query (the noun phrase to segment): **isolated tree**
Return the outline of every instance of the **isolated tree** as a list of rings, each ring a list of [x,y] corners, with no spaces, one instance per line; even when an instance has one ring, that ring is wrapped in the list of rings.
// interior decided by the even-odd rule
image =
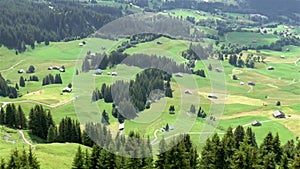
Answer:
[[[276,104],[276,106],[281,106],[281,102],[279,101],[277,101]]]
[[[165,129],[165,131],[169,131],[169,126],[167,122]]]
[[[210,71],[212,71],[212,66],[213,65],[209,64],[208,69]]]
[[[190,108],[190,112],[194,114],[195,114],[196,110],[195,105],[192,104]]]
[[[238,80],[238,77],[235,75],[233,75],[232,78],[234,80]]]
[[[16,90],[19,90],[19,86],[17,82],[15,85]]]
[[[35,73],[35,67],[32,65],[30,65],[27,71],[27,73]]]
[[[70,88],[72,88],[72,83],[69,83],[68,86]]]
[[[21,87],[25,87],[25,81],[23,77],[24,76],[20,76],[19,83]]]
[[[172,92],[172,91],[171,87],[167,87],[165,90],[165,96],[171,98],[173,97]]]

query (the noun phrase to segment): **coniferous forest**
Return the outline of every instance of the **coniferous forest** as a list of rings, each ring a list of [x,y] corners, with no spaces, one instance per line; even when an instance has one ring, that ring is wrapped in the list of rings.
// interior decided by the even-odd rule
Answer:
[[[17,1],[11,0],[1,0],[0,3],[1,8],[0,23],[0,44],[12,49],[17,49],[18,52],[24,52],[26,49],[26,45],[30,46],[33,50],[35,47],[35,42],[40,43],[44,42],[47,46],[52,41],[67,41],[86,37],[104,25],[116,18],[122,15],[121,11],[117,8],[109,7],[101,7],[85,8],[78,4],[68,1],[49,4],[49,6],[45,5],[43,1],[35,1],[21,0]],[[97,12],[101,10],[101,14]]]

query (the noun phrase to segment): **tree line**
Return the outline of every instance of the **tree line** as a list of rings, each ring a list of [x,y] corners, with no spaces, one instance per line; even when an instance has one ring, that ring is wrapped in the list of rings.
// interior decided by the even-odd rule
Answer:
[[[55,77],[51,74],[48,75],[43,78],[42,85],[43,86],[51,84],[62,84],[63,82],[62,83],[62,79],[60,75],[61,74],[56,74]]]
[[[18,93],[16,88],[14,87],[9,86],[8,83],[10,81],[5,80],[3,76],[2,76],[0,72],[0,96],[5,97],[13,98],[17,98],[18,97]]]
[[[14,149],[11,153],[8,161],[5,161],[2,157],[0,163],[0,168],[3,169],[18,169],[23,168],[38,169],[40,168],[40,164],[35,155],[32,151],[32,149],[30,146],[27,152],[24,148],[22,151],[17,150],[19,149]]]

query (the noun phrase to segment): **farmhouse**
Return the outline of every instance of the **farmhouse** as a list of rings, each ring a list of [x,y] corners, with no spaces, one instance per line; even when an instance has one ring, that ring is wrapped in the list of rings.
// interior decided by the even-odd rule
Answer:
[[[176,73],[175,76],[176,77],[182,77],[184,76],[180,73]]]
[[[62,92],[65,93],[69,93],[73,90],[71,88],[67,87],[63,89]]]
[[[96,69],[95,74],[97,75],[101,75],[103,71],[100,69]]]
[[[285,118],[285,114],[281,111],[279,110],[277,110],[272,113],[275,118]]]
[[[59,70],[61,68],[58,66],[53,66],[52,69],[55,70]]]
[[[64,68],[60,68],[59,71],[61,72],[65,72],[65,69]]]
[[[164,44],[162,42],[158,41],[157,40],[157,44],[162,45],[160,44]]]
[[[185,92],[183,93],[187,94],[191,94],[193,93],[189,90],[185,90]]]
[[[50,65],[50,67],[48,67],[48,70],[52,70],[53,69]]]
[[[124,130],[125,123],[120,123],[119,126],[119,130]]]
[[[284,59],[286,57],[283,55],[281,55],[280,58]]]
[[[113,76],[117,76],[118,75],[117,72],[112,72],[111,75]]]
[[[214,94],[209,94],[208,97],[209,98],[217,99],[218,97]]]
[[[241,80],[240,85],[244,85],[244,81],[243,83]]]
[[[270,66],[266,69],[269,70],[274,70],[274,67],[272,66]]]
[[[256,120],[252,122],[251,125],[254,126],[261,126],[262,125],[258,120],[257,122]]]
[[[111,72],[107,72],[107,75],[111,75]]]
[[[81,46],[85,45],[81,42],[77,45]]]
[[[222,69],[218,68],[216,68],[215,71],[220,73],[220,72],[224,71]]]
[[[247,85],[254,86],[256,85],[255,82],[251,81],[247,83],[249,84]]]
[[[19,69],[18,72],[19,74],[20,72],[20,74],[24,72],[24,70],[23,69]]]

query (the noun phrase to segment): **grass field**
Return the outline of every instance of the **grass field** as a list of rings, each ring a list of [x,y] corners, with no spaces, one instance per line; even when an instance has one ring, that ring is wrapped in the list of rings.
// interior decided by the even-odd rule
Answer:
[[[139,132],[153,140],[155,139],[154,131],[159,130],[156,134],[158,142],[162,137],[169,138],[181,132],[193,132],[191,139],[201,148],[199,141],[202,131],[223,132],[229,126],[245,125],[246,128],[253,120],[263,121],[263,125],[259,127],[253,127],[259,144],[269,131],[278,132],[283,143],[298,136],[300,132],[299,120],[300,112],[300,98],[299,77],[300,63],[295,62],[299,57],[300,48],[295,46],[286,46],[291,52],[278,52],[266,50],[262,50],[258,53],[252,50],[246,51],[244,55],[249,53],[266,57],[266,63],[257,63],[255,69],[241,68],[236,68],[228,64],[227,60],[223,62],[212,60],[197,61],[195,70],[203,68],[208,78],[183,73],[183,77],[173,77],[171,81],[173,91],[173,98],[163,98],[157,102],[152,104],[150,109],[140,112],[136,119],[125,121],[125,135],[134,130]],[[82,47],[78,46],[79,41],[51,43],[49,46],[37,45],[35,50],[31,50],[15,56],[15,51],[0,47],[0,73],[11,81],[13,86],[18,82],[21,75],[16,72],[20,69],[26,70],[32,63],[36,68],[36,74],[40,78],[40,82],[26,82],[26,87],[19,89],[23,96],[17,99],[0,98],[1,102],[13,102],[17,105],[21,105],[28,117],[30,108],[37,104],[31,101],[43,102],[44,107],[51,110],[54,120],[58,124],[62,118],[67,117],[78,118],[80,122],[84,123],[89,121],[100,122],[101,118],[101,113],[104,109],[108,112],[110,119],[112,134],[116,134],[118,130],[118,121],[111,116],[112,104],[106,103],[102,100],[95,103],[91,103],[91,93],[96,88],[101,88],[102,83],[111,84],[118,80],[128,81],[135,78],[136,74],[142,71],[142,69],[121,64],[110,69],[104,70],[103,75],[93,76],[93,71],[86,73],[81,73],[77,76],[73,75],[76,69],[81,69],[81,60],[87,51],[96,52],[109,52],[116,49],[118,45],[126,39],[115,41],[93,38],[88,38],[86,46]],[[41,141],[24,131],[26,137],[35,144],[35,151],[41,162],[42,168],[68,168],[71,164],[75,152],[78,145],[74,144],[40,144]],[[153,41],[139,44],[126,50],[127,54],[140,53],[150,54],[168,57],[179,63],[187,62],[181,56],[181,52],[187,49],[190,41],[174,40],[163,37]],[[268,44],[276,40],[274,35],[263,35],[255,33],[231,33],[226,36],[229,43],[252,44],[251,40],[258,39],[255,45]],[[50,73],[55,74],[59,72],[47,70],[48,66],[63,65],[67,68],[65,73],[61,73],[63,85],[54,85],[42,86],[42,79]],[[14,144],[1,140],[0,145],[1,154],[8,154],[12,148],[25,146],[16,130],[1,128],[1,138],[9,132],[12,139],[18,141]],[[207,119],[201,119],[188,112],[192,103],[198,109],[200,105],[207,113],[216,115],[217,119],[215,128],[210,126],[211,122]],[[278,109],[284,112],[292,118],[276,120],[272,117],[272,112]],[[73,92],[69,94],[61,94],[62,88],[66,87],[69,83],[73,83]],[[173,131],[164,133],[159,131],[167,124],[174,127]],[[215,100],[207,98],[208,93],[216,92],[220,98]],[[170,105],[175,105],[175,115],[170,115],[168,110]],[[194,13],[194,11],[174,11],[179,15]],[[75,96],[79,96],[75,100],[61,105],[59,104],[70,99]],[[118,72],[118,76],[114,77],[106,74],[113,71]],[[256,82],[256,86],[251,87],[246,84],[250,81]],[[51,162],[60,160],[64,162],[53,164],[56,166],[50,166]],[[223,73],[215,72],[215,68],[223,68]],[[239,80],[232,80],[232,74],[238,75]],[[213,67],[213,72],[206,69],[210,63]],[[267,66],[272,66],[276,69],[272,71],[267,70]],[[22,76],[28,79],[30,75],[23,72]],[[274,106],[279,99],[283,105]],[[190,90],[193,94],[185,94],[184,90]],[[285,59],[280,59],[280,55],[285,55]],[[246,85],[239,85],[242,80]],[[159,45],[155,42],[163,42]]]
[[[272,34],[264,34],[248,32],[232,32],[227,34],[226,33],[225,38],[227,43],[241,44],[255,46],[253,47],[260,45],[267,45],[279,39],[274,35]],[[253,41],[256,41],[254,44]]]

